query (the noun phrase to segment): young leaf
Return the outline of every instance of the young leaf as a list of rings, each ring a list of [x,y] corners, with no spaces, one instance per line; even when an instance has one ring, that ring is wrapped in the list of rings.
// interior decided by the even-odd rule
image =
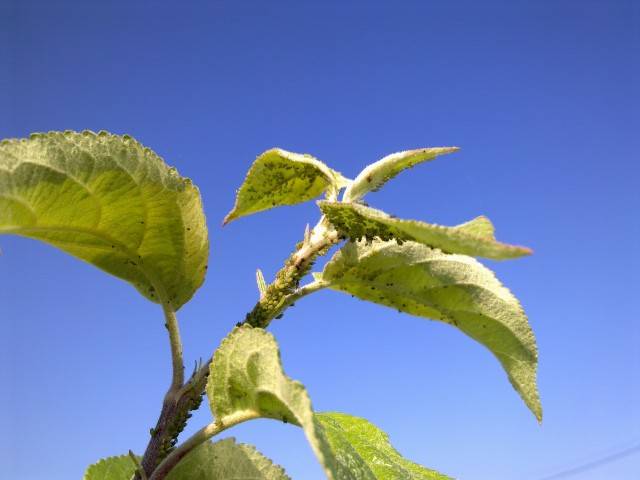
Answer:
[[[309,155],[305,155],[289,152],[281,149],[275,148],[263,153],[255,160],[237,194],[234,207],[225,218],[223,224],[226,224],[235,219],[278,206],[297,204],[317,197],[328,189],[335,198],[340,188],[346,186],[348,181],[339,173],[331,169],[322,162]]]
[[[167,477],[167,480],[220,480],[239,479],[262,480],[292,480],[286,474],[283,468],[275,464],[256,450],[253,446],[245,444],[237,444],[233,438],[229,438],[216,442],[205,442],[192,451],[173,468]]]
[[[352,202],[360,199],[367,193],[371,191],[376,191],[380,188],[389,180],[393,178],[402,171],[412,167],[420,163],[432,160],[438,156],[458,151],[459,147],[437,147],[433,148],[426,148],[404,151],[389,155],[363,169],[362,171],[345,190],[344,197],[344,202]]]
[[[454,326],[485,346],[498,358],[514,387],[540,422],[542,414],[536,383],[537,351],[535,339],[525,314],[516,298],[499,282],[491,271],[469,256],[447,254],[415,242],[406,242],[400,245],[393,241],[387,242],[375,240],[368,244],[364,242],[350,243],[337,252],[317,278],[328,283],[330,288],[348,293],[360,298],[418,316],[442,321]]]
[[[83,480],[130,480],[133,475],[136,471],[136,466],[131,458],[127,455],[123,455],[121,456],[107,457],[88,467],[83,476]]]
[[[387,434],[365,419],[337,412],[327,412],[314,414],[325,432],[335,456],[338,462],[347,466],[357,461],[363,461],[369,468],[371,472],[371,478],[378,480],[446,480],[450,478],[433,470],[428,469],[404,458],[394,449],[390,442]]]
[[[273,336],[262,329],[245,326],[237,327],[225,338],[215,353],[210,366],[210,373],[207,386],[207,394],[215,421],[222,426],[237,423],[236,419],[271,418],[302,427],[313,451],[323,467],[329,480],[360,478],[351,474],[347,468],[336,461],[327,440],[314,417],[310,399],[303,385],[287,377],[282,368],[278,346]],[[363,464],[351,466],[354,472],[366,471]]]
[[[414,220],[398,219],[378,210],[360,204],[319,201],[319,206],[328,219],[341,234],[354,240],[358,240],[364,237],[370,239],[377,237],[383,240],[396,239],[402,241],[410,240],[436,248],[448,253],[457,253],[500,260],[520,257],[533,253],[529,248],[501,243],[495,240],[493,224],[485,217],[480,217],[455,227],[447,227]]]
[[[259,292],[261,299],[266,293],[267,289],[267,285],[265,281],[264,276],[261,270],[257,268],[256,273],[256,280]]]
[[[199,191],[191,182],[166,165],[160,157],[130,137],[85,131],[81,133],[67,131],[33,135],[28,139],[3,140],[0,144],[0,234],[15,234],[42,240],[133,284],[143,295],[153,301],[169,303],[175,310],[188,301],[203,282],[208,258],[208,237]]]

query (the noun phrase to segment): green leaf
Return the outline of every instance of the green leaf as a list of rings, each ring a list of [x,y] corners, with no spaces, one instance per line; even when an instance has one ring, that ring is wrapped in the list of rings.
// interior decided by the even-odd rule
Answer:
[[[485,238],[492,240],[495,240],[495,229],[491,221],[486,216],[479,216],[469,221],[454,227],[456,230],[461,231],[467,234]]]
[[[270,418],[302,427],[312,449],[330,480],[361,478],[357,476],[353,477],[345,467],[337,462],[321,428],[314,417],[310,399],[303,385],[287,377],[282,368],[278,346],[273,336],[261,329],[244,325],[234,329],[223,341],[215,353],[210,368],[207,391],[211,409],[216,423],[222,426],[237,424],[241,421],[257,418]],[[366,471],[366,465],[356,464],[350,469],[355,472]]]
[[[132,458],[127,455],[108,457],[88,467],[83,476],[83,480],[130,480],[132,476],[136,471],[136,467],[133,462]]]
[[[536,384],[537,354],[536,342],[525,314],[516,298],[499,282],[491,271],[471,257],[445,253],[414,242],[406,242],[400,245],[393,241],[387,242],[376,240],[368,244],[364,242],[350,243],[337,252],[317,278],[328,283],[330,288],[348,293],[360,298],[421,317],[439,320],[454,326],[485,346],[496,356],[504,368],[512,384],[539,421],[543,417]]]
[[[412,167],[420,163],[435,159],[437,156],[455,152],[460,149],[457,147],[436,147],[434,148],[426,148],[404,151],[389,155],[374,163],[366,167],[353,181],[346,189],[344,195],[344,201],[349,202],[358,200],[371,191],[376,191],[380,188],[389,180],[393,178],[404,170]]]
[[[352,464],[356,461],[362,461],[368,466],[371,472],[370,476],[352,478],[373,478],[377,480],[446,480],[450,478],[433,470],[428,469],[404,458],[391,445],[387,434],[365,419],[337,412],[316,413],[316,418],[322,426],[338,461],[346,466]]]
[[[335,198],[340,188],[345,187],[348,181],[339,173],[331,169],[322,162],[309,155],[305,155],[289,152],[281,149],[275,148],[263,153],[255,160],[237,194],[234,207],[225,218],[223,224],[226,224],[235,219],[279,206],[296,204],[316,198],[328,189],[331,196]]]
[[[275,464],[256,450],[253,446],[245,444],[237,444],[233,438],[228,438],[215,443],[206,442],[197,447],[178,463],[167,476],[167,480],[290,480],[283,468]]]
[[[190,180],[182,177],[153,152],[130,137],[85,131],[81,133],[67,131],[33,135],[28,139],[3,140],[0,144],[0,233],[21,235],[47,242],[132,284],[146,297],[155,302],[164,302],[176,309],[188,301],[203,282],[208,258],[208,236],[199,192]]]
[[[364,237],[370,239],[377,237],[383,240],[415,241],[431,247],[438,248],[447,253],[457,253],[500,260],[520,257],[533,253],[529,248],[501,243],[495,240],[493,224],[485,217],[480,217],[455,227],[447,227],[414,220],[398,219],[378,210],[359,204],[319,201],[318,203],[322,211],[341,234],[354,240],[358,240]]]

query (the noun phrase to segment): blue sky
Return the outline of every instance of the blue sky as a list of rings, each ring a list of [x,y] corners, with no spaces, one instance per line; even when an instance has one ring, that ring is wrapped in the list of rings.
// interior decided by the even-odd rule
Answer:
[[[132,134],[200,185],[210,229],[212,259],[205,285],[180,312],[187,364],[208,355],[258,298],[253,275],[258,266],[270,278],[318,212],[313,203],[274,210],[220,227],[244,174],[257,154],[273,146],[313,154],[349,176],[389,152],[426,146],[459,145],[463,150],[399,176],[367,202],[400,216],[453,225],[485,213],[496,223],[499,239],[534,247],[534,257],[490,265],[523,303],[539,342],[539,386],[546,418],[540,427],[509,384],[497,361],[483,348],[449,326],[405,315],[334,292],[321,292],[300,302],[271,328],[280,344],[286,372],[306,385],[317,410],[336,410],[366,417],[388,432],[395,446],[409,458],[461,479],[539,480],[640,444],[639,209],[640,6],[633,1],[375,2],[45,2],[0,0],[0,137],[23,137],[34,131],[99,129]],[[138,295],[132,287],[46,245],[22,238],[0,237],[0,382],[0,476],[27,480],[80,478],[85,466],[104,456],[143,450],[170,379],[170,365],[161,310]],[[242,441],[254,443],[297,479],[316,480],[322,475],[299,429],[271,421],[256,421],[228,432]],[[584,479],[631,479],[640,469],[638,452],[570,477]],[[205,407],[193,419],[191,431],[210,421]]]

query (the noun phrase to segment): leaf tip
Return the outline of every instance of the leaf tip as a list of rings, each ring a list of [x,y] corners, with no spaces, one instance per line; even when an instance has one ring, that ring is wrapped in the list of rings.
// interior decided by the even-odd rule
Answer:
[[[534,405],[530,406],[531,410],[535,417],[539,426],[541,426],[543,421],[543,412],[541,404],[539,399],[537,399]]]
[[[237,213],[236,215],[235,210],[233,210],[227,214],[224,218],[222,222],[222,227],[226,226],[226,225],[237,218]]]
[[[522,257],[529,256],[533,255],[534,251],[532,248],[524,246],[516,246],[515,249],[517,251],[518,255]]]

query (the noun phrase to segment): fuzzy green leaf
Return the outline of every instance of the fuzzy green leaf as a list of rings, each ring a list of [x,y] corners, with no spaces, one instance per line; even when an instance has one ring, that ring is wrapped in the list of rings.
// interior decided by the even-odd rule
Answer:
[[[0,233],[20,235],[44,241],[131,283],[146,297],[155,302],[164,301],[176,309],[188,301],[203,282],[208,256],[208,236],[199,192],[190,180],[182,177],[153,152],[130,137],[84,131],[80,133],[67,131],[33,135],[28,139],[3,140],[0,144]]]
[[[226,224],[235,219],[279,206],[292,205],[314,199],[328,190],[334,198],[341,187],[345,187],[348,181],[339,173],[331,169],[322,162],[309,155],[305,155],[289,152],[281,149],[275,148],[263,153],[255,160],[237,194],[234,207],[225,218],[223,223]]]
[[[322,426],[338,461],[345,466],[361,461],[369,467],[371,475],[356,478],[372,478],[378,480],[446,480],[450,478],[433,470],[428,469],[404,458],[393,448],[386,433],[365,419],[337,412],[316,413],[316,418]]]
[[[216,423],[222,426],[237,423],[237,419],[270,418],[302,427],[312,449],[330,480],[357,478],[352,476],[335,458],[325,436],[314,417],[310,399],[303,385],[287,377],[282,368],[278,346],[273,336],[265,330],[244,325],[236,328],[225,338],[215,353],[210,368],[210,373],[207,386],[207,394]],[[364,467],[355,465],[354,471]]]
[[[404,170],[412,167],[420,163],[435,159],[437,156],[455,152],[460,149],[457,147],[436,147],[434,148],[426,148],[404,151],[389,155],[363,169],[362,171],[345,190],[344,199],[345,202],[355,201],[363,197],[367,193],[371,191],[376,191],[380,188],[389,180],[393,178]]]
[[[456,253],[499,260],[521,257],[533,253],[529,248],[501,243],[495,240],[493,226],[487,218],[482,216],[463,224],[453,227],[447,227],[414,220],[398,219],[378,210],[359,204],[318,201],[320,208],[330,221],[341,234],[354,240],[363,238],[372,239],[377,237],[383,240],[396,239],[402,241],[410,240],[440,249],[447,253]]]
[[[83,476],[83,480],[130,480],[132,476],[136,471],[136,466],[133,461],[132,458],[127,455],[120,456],[107,457],[88,467]]]
[[[237,444],[233,438],[228,438],[217,442],[205,442],[192,451],[173,468],[167,477],[167,480],[290,480],[283,468],[275,464],[249,444]]]
[[[317,278],[328,283],[328,287],[380,304],[421,317],[442,321],[456,327],[485,346],[498,358],[514,387],[537,418],[541,420],[542,412],[536,384],[537,354],[536,342],[526,316],[517,299],[499,282],[491,271],[472,258],[464,255],[448,254],[415,242],[406,242],[400,245],[393,241],[375,240],[369,243],[365,242],[350,243],[337,252]]]

